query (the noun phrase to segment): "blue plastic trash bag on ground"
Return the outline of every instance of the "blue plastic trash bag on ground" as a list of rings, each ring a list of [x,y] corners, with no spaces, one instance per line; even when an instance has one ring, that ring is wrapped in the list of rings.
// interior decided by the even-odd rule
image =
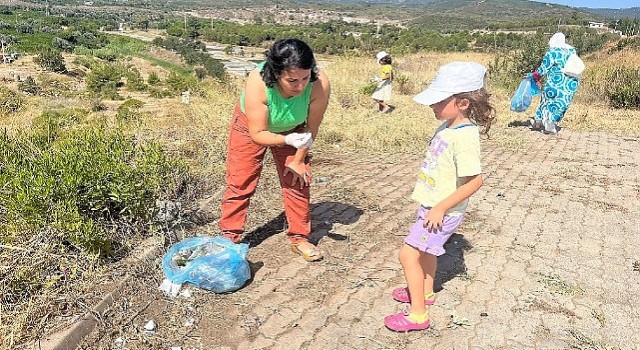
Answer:
[[[532,74],[529,73],[526,78],[522,80],[519,86],[511,100],[511,110],[515,112],[523,112],[527,110],[531,104],[533,96],[539,95],[540,93],[538,86],[533,78]]]
[[[173,245],[164,256],[162,264],[163,270],[166,276],[172,283],[179,284],[188,282],[198,287],[218,293],[222,293],[234,291],[242,287],[250,277],[250,270],[246,255],[249,248],[247,244],[234,244],[229,240],[220,236],[216,237],[200,236],[185,239]]]

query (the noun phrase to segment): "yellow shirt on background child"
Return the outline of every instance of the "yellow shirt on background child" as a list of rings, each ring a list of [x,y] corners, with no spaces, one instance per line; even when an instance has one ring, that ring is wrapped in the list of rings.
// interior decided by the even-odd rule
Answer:
[[[387,74],[391,74],[393,70],[392,65],[390,64],[386,64],[381,66],[381,72],[379,77],[382,79],[390,79],[391,77],[392,76],[387,76]]]
[[[459,125],[453,128],[447,128],[445,123],[439,127],[431,141],[427,151],[426,157],[421,164],[420,172],[411,198],[425,207],[429,208],[434,206],[452,194],[460,185],[460,178],[477,175],[482,172],[481,165],[479,130],[475,124],[467,123]],[[468,198],[446,212],[447,215],[463,215],[467,207]]]

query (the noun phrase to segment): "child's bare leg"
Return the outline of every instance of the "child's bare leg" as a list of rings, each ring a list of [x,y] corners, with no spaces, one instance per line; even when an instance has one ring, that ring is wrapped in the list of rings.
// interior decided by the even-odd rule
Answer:
[[[384,106],[384,102],[382,100],[373,99],[378,105],[378,109],[380,113],[383,110]]]
[[[402,265],[410,296],[411,302],[409,312],[417,314],[424,314],[426,311],[424,300],[424,295],[425,273],[422,268],[420,262],[422,253],[415,248],[405,244],[400,250],[399,255],[399,259]]]
[[[422,269],[424,273],[424,295],[428,295],[433,293],[434,283],[435,274],[437,266],[437,257],[431,254],[427,253],[423,253],[420,257],[420,264]]]

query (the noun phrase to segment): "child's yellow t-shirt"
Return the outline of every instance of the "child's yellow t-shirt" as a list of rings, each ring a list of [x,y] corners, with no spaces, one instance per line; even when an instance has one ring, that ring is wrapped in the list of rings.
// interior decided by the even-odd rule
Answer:
[[[425,158],[421,164],[420,172],[411,198],[426,207],[432,207],[451,195],[462,184],[460,180],[464,177],[477,175],[482,172],[481,163],[479,129],[475,124],[468,123],[459,125],[453,128],[446,128],[446,123],[439,127],[428,148]],[[466,210],[468,203],[468,198],[446,212],[447,215],[463,215]]]
[[[381,72],[379,77],[382,79],[387,79],[387,74],[391,74],[391,73],[393,70],[392,65],[388,64],[386,64],[381,66]],[[390,75],[389,78],[390,80]]]

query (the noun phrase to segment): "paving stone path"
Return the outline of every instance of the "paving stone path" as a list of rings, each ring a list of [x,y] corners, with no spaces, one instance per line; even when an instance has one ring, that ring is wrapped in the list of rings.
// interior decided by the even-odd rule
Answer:
[[[326,254],[325,262],[310,264],[291,254],[282,234],[267,236],[250,249],[255,275],[250,285],[229,295],[196,294],[198,307],[191,301],[171,301],[161,297],[133,322],[143,324],[144,319],[156,318],[161,342],[147,339],[147,343],[180,346],[186,349],[590,349],[637,349],[640,343],[640,166],[640,140],[597,133],[576,133],[566,130],[556,137],[522,131],[522,137],[528,139],[527,150],[506,149],[490,141],[483,141],[483,161],[486,173],[484,186],[473,196],[464,224],[446,246],[447,253],[440,258],[436,279],[437,301],[430,309],[433,325],[428,331],[398,334],[385,329],[382,318],[405,307],[391,299],[390,292],[404,282],[397,256],[403,238],[414,217],[415,204],[409,199],[421,156],[397,154],[383,155],[325,152],[315,157],[313,203],[314,236]],[[180,337],[162,328],[168,323],[180,324],[189,312],[196,315],[197,327]],[[145,348],[132,333],[119,333],[130,340],[130,348]]]

